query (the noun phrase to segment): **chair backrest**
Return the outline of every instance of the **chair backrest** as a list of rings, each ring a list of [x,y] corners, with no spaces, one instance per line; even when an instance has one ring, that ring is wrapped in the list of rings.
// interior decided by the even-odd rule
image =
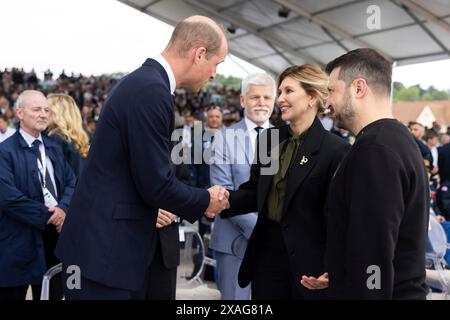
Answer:
[[[434,215],[430,215],[429,220],[428,240],[427,257],[429,258],[436,259],[440,261],[443,260],[447,250],[447,237],[445,231],[440,223],[436,220]]]
[[[447,249],[447,237],[444,229],[440,223],[436,220],[435,215],[431,212],[429,219],[428,241],[426,254],[427,264],[430,262],[438,274],[440,286],[443,296],[443,300],[447,300],[450,290],[449,282],[446,276],[445,271],[443,267],[446,263],[444,257],[446,253]],[[427,280],[428,285],[432,286],[428,277],[427,276]]]
[[[44,274],[42,282],[41,296],[40,299],[43,300],[49,300],[50,284],[50,280],[56,275],[61,272],[62,272],[62,263],[59,263],[51,268]]]

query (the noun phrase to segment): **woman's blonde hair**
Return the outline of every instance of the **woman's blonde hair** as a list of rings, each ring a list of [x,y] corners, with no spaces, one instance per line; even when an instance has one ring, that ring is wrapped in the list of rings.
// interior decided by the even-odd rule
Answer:
[[[298,80],[301,86],[306,92],[310,96],[317,98],[317,102],[316,105],[318,109],[318,112],[325,112],[324,106],[328,95],[328,77],[325,73],[319,66],[311,64],[306,64],[298,66],[293,66],[289,67],[282,72],[278,79],[277,83],[278,88],[282,82],[285,78],[290,77]]]
[[[69,142],[74,144],[76,148],[82,157],[86,159],[89,149],[89,139],[87,134],[83,128],[81,113],[75,101],[71,96],[64,94],[50,94],[48,97],[48,103],[52,113],[52,120],[47,131],[49,135],[58,134]]]

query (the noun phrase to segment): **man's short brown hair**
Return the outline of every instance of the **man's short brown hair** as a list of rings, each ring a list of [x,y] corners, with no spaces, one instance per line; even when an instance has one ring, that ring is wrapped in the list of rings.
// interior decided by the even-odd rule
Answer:
[[[435,131],[431,130],[426,130],[425,134],[423,139],[426,141],[430,140],[434,138],[439,138],[439,136]]]
[[[329,75],[335,68],[340,68],[339,79],[344,81],[348,87],[356,78],[363,78],[371,89],[377,94],[390,96],[391,91],[392,71],[392,67],[391,63],[375,50],[370,48],[360,48],[351,51],[335,59],[327,64],[326,71]]]

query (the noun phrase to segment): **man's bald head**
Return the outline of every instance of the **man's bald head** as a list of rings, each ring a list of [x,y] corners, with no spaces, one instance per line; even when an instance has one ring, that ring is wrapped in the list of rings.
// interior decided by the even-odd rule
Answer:
[[[177,51],[179,55],[185,57],[189,51],[193,48],[203,47],[206,48],[206,54],[207,58],[218,53],[226,39],[225,32],[222,26],[221,26],[211,19],[204,16],[197,15],[195,16],[191,16],[183,20],[176,25],[168,45],[166,49]]]

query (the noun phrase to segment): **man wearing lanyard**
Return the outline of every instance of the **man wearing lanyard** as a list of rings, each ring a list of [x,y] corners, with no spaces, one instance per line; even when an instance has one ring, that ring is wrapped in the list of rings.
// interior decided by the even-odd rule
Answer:
[[[45,96],[39,91],[26,90],[20,95],[17,101],[16,113],[20,121],[20,127],[15,134],[3,142],[0,147],[0,288],[0,300],[7,299],[24,300],[29,283],[33,288],[33,299],[39,299],[42,277],[45,271],[59,262],[53,254],[58,235],[63,224],[76,181],[72,170],[64,158],[59,146],[46,136],[40,133],[46,129],[50,112]],[[50,288],[50,298],[62,298],[62,288],[56,277]]]

